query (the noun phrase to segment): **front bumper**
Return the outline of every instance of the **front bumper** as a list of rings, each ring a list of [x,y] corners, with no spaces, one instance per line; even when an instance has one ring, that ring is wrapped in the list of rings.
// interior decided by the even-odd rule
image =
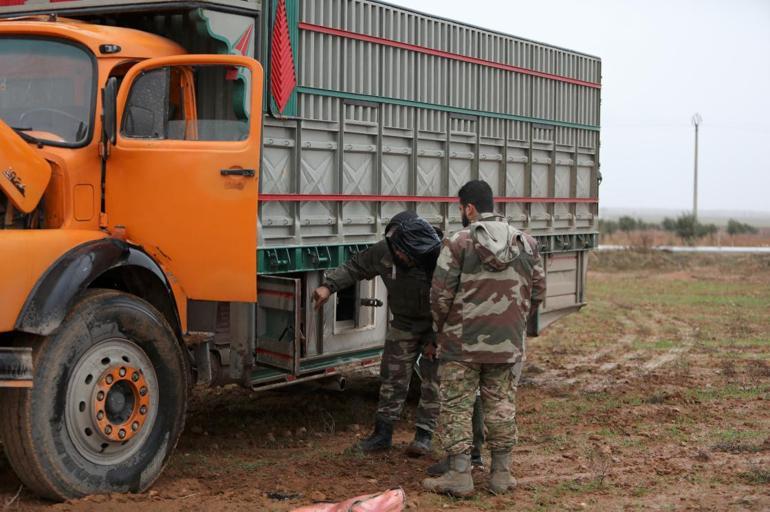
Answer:
[[[0,388],[31,388],[33,384],[33,374],[32,349],[28,347],[0,347]]]

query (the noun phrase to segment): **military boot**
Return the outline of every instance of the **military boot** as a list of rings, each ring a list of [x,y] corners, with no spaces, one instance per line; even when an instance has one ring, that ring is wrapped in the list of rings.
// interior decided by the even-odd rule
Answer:
[[[407,448],[406,453],[411,456],[418,457],[430,454],[432,447],[432,434],[431,432],[418,427],[416,430],[414,439]]]
[[[511,452],[492,452],[491,473],[489,484],[489,489],[494,495],[503,494],[516,486],[516,481],[512,476],[510,471],[511,465]]]
[[[458,497],[467,497],[473,494],[474,488],[473,480],[471,470],[470,454],[449,455],[449,470],[441,476],[434,478],[428,478],[422,481],[423,486],[426,490]]]
[[[440,476],[446,473],[449,469],[449,457],[447,456],[440,461],[433,464],[426,469],[426,472],[429,476],[434,477]]]
[[[358,447],[364,452],[371,452],[389,450],[392,446],[393,422],[380,416],[375,417],[375,424],[373,433],[368,437],[362,440],[358,443]]]
[[[430,476],[441,476],[449,470],[449,458],[445,457],[440,461],[433,464],[426,469],[426,473]],[[471,451],[471,463],[473,469],[484,470],[484,462],[480,449],[474,446]]]

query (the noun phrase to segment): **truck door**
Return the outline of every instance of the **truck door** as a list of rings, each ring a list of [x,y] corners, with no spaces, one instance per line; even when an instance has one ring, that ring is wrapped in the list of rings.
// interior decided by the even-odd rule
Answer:
[[[303,339],[302,330],[301,280],[274,276],[260,276],[256,321],[256,346],[255,353],[257,362],[266,365],[288,370],[295,374],[299,373],[299,367],[301,352],[301,344]]]
[[[187,55],[146,60],[133,67],[126,76],[117,97],[117,136],[106,167],[106,201],[107,223],[111,230],[124,229],[129,240],[142,246],[165,267],[190,299],[241,302],[256,302],[256,262],[258,167],[260,160],[262,85],[262,69],[256,61],[245,57],[210,55]]]

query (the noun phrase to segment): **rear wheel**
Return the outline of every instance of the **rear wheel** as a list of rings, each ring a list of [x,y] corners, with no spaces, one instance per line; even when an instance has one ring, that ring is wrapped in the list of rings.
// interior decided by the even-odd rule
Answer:
[[[41,495],[53,499],[68,499],[90,494],[110,492],[140,492],[148,488],[159,476],[174,448],[183,428],[189,382],[189,369],[187,359],[172,330],[161,314],[147,302],[125,293],[95,289],[87,293],[73,309],[55,333],[39,340],[34,348],[34,388],[27,390],[11,390],[0,392],[0,429],[8,457],[22,482]]]

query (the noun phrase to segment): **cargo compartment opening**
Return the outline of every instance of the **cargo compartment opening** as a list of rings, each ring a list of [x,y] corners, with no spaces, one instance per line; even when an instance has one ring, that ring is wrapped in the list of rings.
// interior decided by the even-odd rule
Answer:
[[[337,292],[337,299],[335,319],[338,324],[349,323],[351,327],[355,324],[358,299],[357,287],[353,286]]]
[[[336,300],[334,322],[334,332],[337,333],[359,329],[371,328],[376,322],[374,308],[360,305],[363,298],[364,299],[375,297],[377,292],[376,284],[375,280],[361,281],[356,285],[338,291]]]

